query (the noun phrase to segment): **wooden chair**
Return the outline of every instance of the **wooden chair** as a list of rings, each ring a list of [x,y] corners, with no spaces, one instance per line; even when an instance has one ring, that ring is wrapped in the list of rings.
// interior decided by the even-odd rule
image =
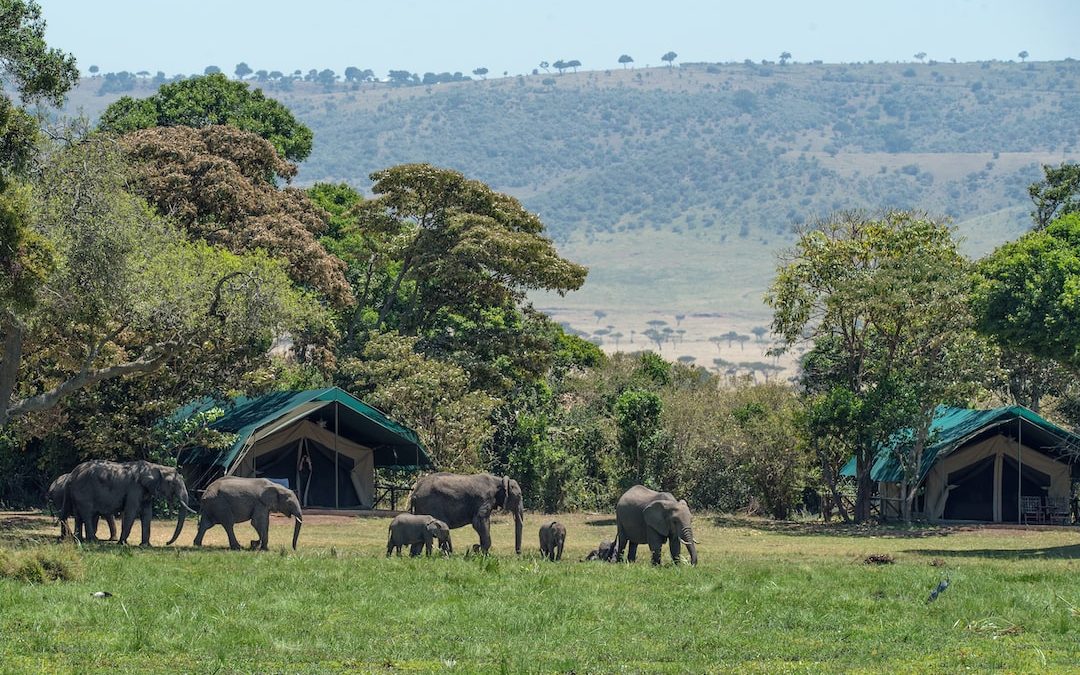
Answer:
[[[1043,511],[1040,497],[1034,496],[1021,496],[1021,515],[1023,524],[1031,524],[1032,522],[1039,524],[1043,522]]]
[[[1046,513],[1048,522],[1055,525],[1064,525],[1068,524],[1071,518],[1071,513],[1068,498],[1046,497]]]

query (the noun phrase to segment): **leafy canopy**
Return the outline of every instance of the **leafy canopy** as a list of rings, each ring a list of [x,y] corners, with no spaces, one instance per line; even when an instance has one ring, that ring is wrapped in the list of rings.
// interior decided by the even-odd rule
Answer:
[[[144,99],[124,97],[112,104],[102,114],[99,127],[103,130],[121,134],[136,130],[154,127],[183,126],[199,128],[215,125],[229,125],[258,135],[271,143],[279,155],[288,160],[296,162],[304,160],[311,152],[313,136],[311,130],[299,122],[286,107],[274,99],[265,97],[260,89],[251,89],[243,82],[229,80],[224,74],[215,73],[165,85],[154,95]]]

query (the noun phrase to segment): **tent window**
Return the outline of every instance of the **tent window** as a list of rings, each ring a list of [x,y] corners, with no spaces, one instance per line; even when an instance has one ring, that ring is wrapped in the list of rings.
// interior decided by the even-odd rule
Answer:
[[[947,484],[955,487],[949,492],[943,515],[944,519],[993,521],[994,478],[996,457],[992,455],[948,474]]]

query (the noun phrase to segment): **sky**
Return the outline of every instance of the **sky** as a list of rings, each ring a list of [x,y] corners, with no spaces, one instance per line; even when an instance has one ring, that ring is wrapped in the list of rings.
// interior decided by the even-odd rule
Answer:
[[[164,71],[167,75],[200,73],[213,64],[230,74],[240,61],[255,69],[289,71],[330,68],[341,74],[347,66],[371,69],[381,78],[392,68],[418,72],[468,72],[484,66],[494,75],[529,73],[542,61],[580,60],[584,69],[616,68],[619,55],[630,54],[636,66],[661,65],[660,55],[675,50],[679,61],[710,62],[774,59],[787,50],[795,61],[853,62],[912,61],[919,51],[938,61],[1010,60],[1024,49],[1034,61],[1080,58],[1076,29],[1080,24],[1080,0],[871,0],[663,1],[517,0],[305,0],[187,0],[178,3],[159,0],[40,0],[47,27],[47,43],[75,55],[83,72],[95,64],[103,71]]]

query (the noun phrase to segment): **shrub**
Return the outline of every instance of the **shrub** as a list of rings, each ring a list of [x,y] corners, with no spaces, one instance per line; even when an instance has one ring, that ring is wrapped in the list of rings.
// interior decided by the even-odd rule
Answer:
[[[41,584],[53,581],[68,581],[81,579],[85,573],[82,558],[69,546],[60,547],[41,547],[10,552],[0,551],[0,577],[6,577],[29,583]]]

